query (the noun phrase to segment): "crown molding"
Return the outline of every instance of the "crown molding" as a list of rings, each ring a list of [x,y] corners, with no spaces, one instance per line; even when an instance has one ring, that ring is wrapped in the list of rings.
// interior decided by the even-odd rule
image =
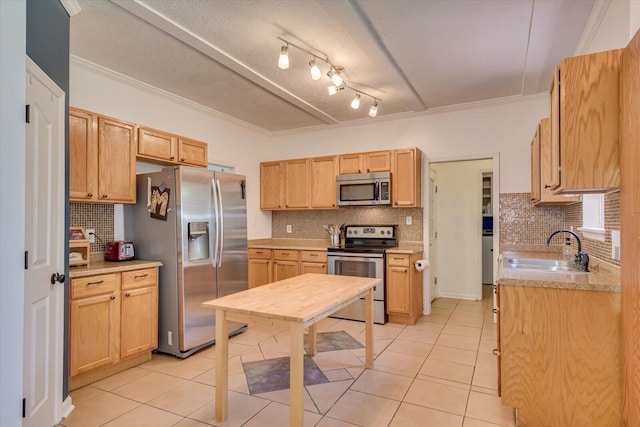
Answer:
[[[612,0],[596,0],[591,11],[575,49],[573,53],[574,56],[585,54],[589,52],[589,48],[602,22]]]
[[[135,79],[131,77],[74,55],[70,55],[70,63],[78,67],[103,76],[107,78],[124,84],[152,95],[159,96],[167,100],[174,102],[233,124],[239,126],[246,128],[264,135],[271,136],[272,132],[244,121],[235,118],[208,107],[167,91]]]
[[[81,11],[81,7],[80,6],[77,2],[76,0],[60,0],[60,2],[63,6],[69,15],[71,17],[72,17],[77,14]]]

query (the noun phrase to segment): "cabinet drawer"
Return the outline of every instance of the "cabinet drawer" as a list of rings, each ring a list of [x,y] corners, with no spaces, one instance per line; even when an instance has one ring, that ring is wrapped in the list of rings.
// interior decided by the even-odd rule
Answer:
[[[72,279],[71,284],[71,299],[75,299],[98,295],[106,294],[114,292],[118,289],[119,281],[119,273],[111,273],[113,274],[108,274]]]
[[[409,255],[389,254],[387,255],[388,265],[391,266],[399,266],[408,267],[409,265],[409,259],[410,259]]]
[[[122,272],[122,289],[131,289],[152,286],[156,286],[158,281],[158,275],[157,268],[153,267],[151,268],[143,269],[131,271]]]
[[[249,258],[258,259],[271,259],[271,255],[272,253],[271,249],[249,249],[248,252],[248,256]]]
[[[325,263],[327,260],[327,252],[323,251],[300,251],[301,258],[300,256],[301,261],[306,262],[314,262]]]
[[[274,250],[273,253],[273,258],[279,260],[288,260],[297,261],[299,256],[299,251],[295,250]]]

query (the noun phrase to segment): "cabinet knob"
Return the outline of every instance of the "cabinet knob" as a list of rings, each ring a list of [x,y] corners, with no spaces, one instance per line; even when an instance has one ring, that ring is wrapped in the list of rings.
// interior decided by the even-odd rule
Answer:
[[[543,187],[546,189],[552,188],[551,187],[551,185],[547,184]]]
[[[181,162],[183,162],[187,159],[183,157],[183,158],[180,159]]]
[[[89,197],[93,197],[93,195],[90,191],[87,195]]]
[[[125,295],[126,297],[130,297],[130,292],[126,292]]]
[[[107,195],[106,193],[101,196],[104,198],[108,198],[108,193]]]
[[[111,295],[110,298],[111,300],[115,300],[116,298],[116,296],[115,295]]]
[[[174,160],[175,158],[175,156],[170,156],[170,160]]]
[[[500,354],[497,348],[496,348],[492,350],[493,355],[497,356],[501,355]]]

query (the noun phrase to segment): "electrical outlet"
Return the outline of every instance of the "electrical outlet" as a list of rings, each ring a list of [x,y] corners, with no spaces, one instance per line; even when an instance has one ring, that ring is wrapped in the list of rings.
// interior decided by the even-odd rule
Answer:
[[[86,232],[88,236],[90,244],[95,242],[95,229],[86,229]]]
[[[286,232],[288,233],[292,233],[292,226],[290,225],[286,225]]]
[[[412,216],[406,216],[406,225],[412,225]]]

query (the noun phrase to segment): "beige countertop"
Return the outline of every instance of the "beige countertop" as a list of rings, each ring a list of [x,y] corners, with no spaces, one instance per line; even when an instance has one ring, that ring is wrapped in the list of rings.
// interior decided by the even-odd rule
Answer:
[[[269,249],[309,250],[326,251],[331,245],[329,239],[299,239],[274,238],[270,239],[257,239],[248,241],[248,248]],[[396,253],[415,254],[423,251],[423,244],[419,242],[400,242],[398,247],[387,249],[387,253]]]
[[[162,266],[162,263],[158,261],[138,260],[132,260],[130,261],[119,261],[115,262],[111,261],[104,261],[92,262],[87,266],[70,267],[69,272],[70,279],[103,274],[114,273],[140,269],[154,267]]]
[[[497,283],[501,285],[542,287],[551,288],[584,290],[591,291],[620,292],[620,273],[618,267],[592,258],[589,265],[590,273],[553,272],[519,269],[503,268],[503,260],[507,258],[561,259],[563,255],[557,252],[517,251],[511,250],[502,252],[498,259],[498,276]]]

